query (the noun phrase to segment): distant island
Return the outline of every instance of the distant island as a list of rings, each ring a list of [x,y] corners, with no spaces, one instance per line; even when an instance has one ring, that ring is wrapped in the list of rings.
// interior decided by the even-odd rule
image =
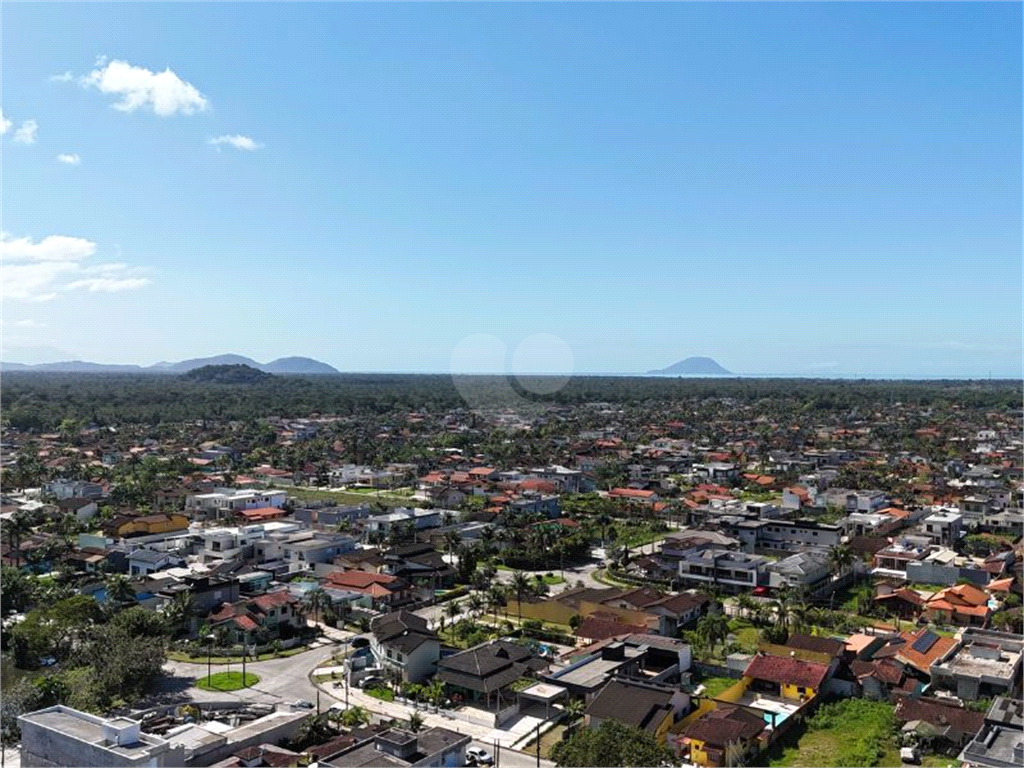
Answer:
[[[719,365],[714,359],[707,357],[689,357],[665,368],[647,371],[647,375],[705,376],[736,375]]]
[[[209,382],[223,384],[256,384],[274,378],[273,374],[265,372],[244,364],[208,365],[193,369],[181,375],[185,378],[195,381]]]
[[[203,358],[197,358],[176,362],[160,362],[150,366],[103,364],[77,360],[29,365],[14,362],[0,361],[0,371],[21,371],[75,373],[132,373],[179,374],[210,366],[244,366],[257,371],[272,374],[299,375],[340,373],[333,366],[311,358],[293,356],[279,358],[265,364],[237,354],[225,354]]]

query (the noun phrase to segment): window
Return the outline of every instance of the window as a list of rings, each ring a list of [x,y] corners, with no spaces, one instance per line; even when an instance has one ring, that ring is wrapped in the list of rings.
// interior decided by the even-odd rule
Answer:
[[[392,650],[388,649],[386,653],[386,657],[390,660],[393,659],[393,654]]]
[[[396,655],[396,659],[398,662],[402,662],[403,660],[403,656],[401,653],[397,653]]]

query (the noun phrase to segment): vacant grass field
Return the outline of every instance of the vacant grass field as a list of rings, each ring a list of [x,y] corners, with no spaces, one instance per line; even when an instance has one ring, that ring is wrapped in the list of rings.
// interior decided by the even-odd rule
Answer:
[[[893,709],[891,704],[860,699],[849,699],[823,705],[807,723],[803,732],[796,731],[787,738],[779,755],[777,747],[769,757],[771,766],[797,767],[832,766],[897,767],[902,764],[895,746],[893,724]]]
[[[748,621],[744,619],[731,619],[729,623],[730,632],[736,635],[736,641],[745,653],[756,653],[759,640],[759,630]]]
[[[705,686],[706,690],[705,696],[709,698],[714,698],[739,681],[735,679],[724,677],[709,677],[700,682]]]
[[[246,673],[244,683],[241,672],[218,672],[208,678],[204,676],[197,679],[196,686],[204,690],[217,691],[234,691],[246,687],[251,687],[260,681],[259,676],[253,673]]]

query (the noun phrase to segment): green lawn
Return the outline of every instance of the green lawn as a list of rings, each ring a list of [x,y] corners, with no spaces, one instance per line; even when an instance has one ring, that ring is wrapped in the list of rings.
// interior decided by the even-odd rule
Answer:
[[[926,755],[922,757],[922,768],[956,768],[962,764],[958,760],[944,756],[936,755]]]
[[[759,630],[748,621],[744,619],[733,619],[729,621],[729,631],[736,636],[736,641],[745,653],[756,653],[759,641]]]
[[[723,677],[710,677],[700,681],[706,688],[705,696],[709,698],[715,698],[723,692],[734,685],[739,681],[735,679]]]
[[[204,690],[217,691],[232,691],[247,687],[251,687],[260,681],[259,675],[246,672],[244,685],[241,672],[218,672],[208,678],[204,676],[198,679],[195,686]]]
[[[898,750],[895,746],[893,724],[893,708],[891,704],[863,699],[848,699],[823,705],[802,730],[794,731],[786,737],[780,754],[777,747],[771,752],[769,765],[774,766],[795,767],[833,767],[853,766],[876,767],[897,767],[901,765]]]
[[[387,688],[372,688],[367,690],[364,692],[368,695],[383,701],[389,702],[393,702],[395,698],[394,692]]]
[[[638,525],[620,522],[616,522],[613,526],[616,532],[615,546],[627,546],[631,548],[647,544],[665,538],[669,531],[652,531],[649,525]]]

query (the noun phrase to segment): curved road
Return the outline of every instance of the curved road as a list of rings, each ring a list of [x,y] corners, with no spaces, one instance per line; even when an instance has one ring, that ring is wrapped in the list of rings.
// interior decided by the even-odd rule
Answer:
[[[287,704],[300,699],[316,703],[318,690],[309,679],[308,675],[314,669],[321,666],[339,650],[338,646],[329,644],[289,657],[246,663],[246,671],[257,674],[261,679],[255,686],[231,692],[208,691],[195,687],[194,683],[207,675],[207,664],[202,662],[197,663],[169,661],[164,665],[170,674],[163,685],[164,690],[180,690],[187,685],[187,695],[194,701],[222,701],[235,698],[241,701],[271,704]],[[241,672],[241,663],[217,664],[212,666],[213,673],[228,671]],[[320,692],[321,709],[325,709],[337,701],[325,693]]]

